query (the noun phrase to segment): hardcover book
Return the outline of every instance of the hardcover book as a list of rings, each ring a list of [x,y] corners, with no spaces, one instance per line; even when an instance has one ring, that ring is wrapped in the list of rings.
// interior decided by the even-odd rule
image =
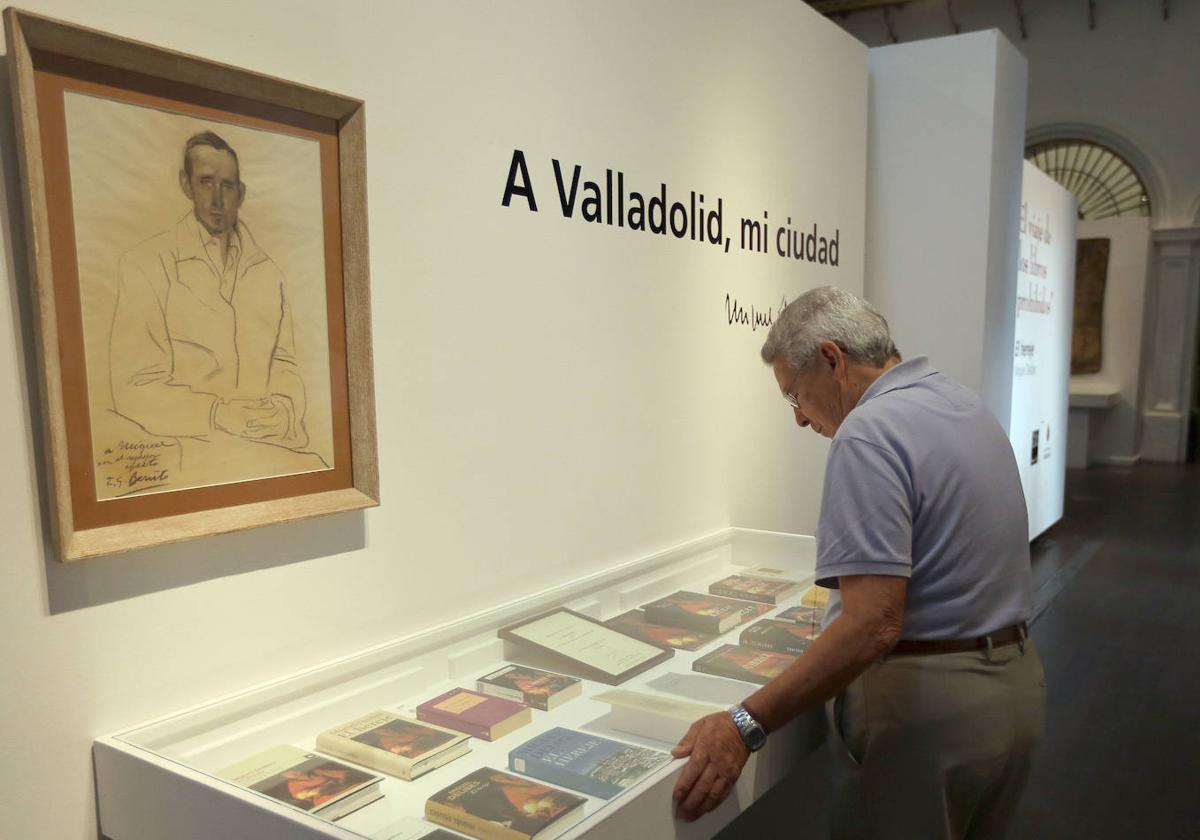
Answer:
[[[762,650],[798,655],[807,650],[818,631],[810,625],[800,625],[790,622],[772,619],[763,619],[750,625],[743,630],[739,639],[741,645]]]
[[[509,768],[519,773],[603,799],[609,799],[627,789],[654,770],[670,761],[671,757],[667,752],[631,745],[557,726],[509,752]]]
[[[788,621],[798,624],[815,626],[819,631],[824,615],[824,610],[816,607],[795,606],[785,610],[777,616],[777,620]]]
[[[220,770],[217,775],[248,789],[262,793],[284,803],[332,820],[336,820],[382,797],[379,787],[382,777],[288,745],[282,745],[265,751],[243,761]]]
[[[713,634],[720,634],[769,610],[771,606],[761,604],[686,591],[681,591],[643,606],[646,622],[675,627],[683,627]]]
[[[700,672],[758,684],[765,684],[780,674],[796,660],[796,656],[783,653],[764,651],[751,648],[732,645],[724,645],[716,650],[693,661],[693,670]]]
[[[431,821],[482,840],[529,840],[556,835],[583,817],[586,799],[566,791],[485,766],[432,796],[426,801],[425,816]]]
[[[318,750],[409,781],[470,751],[468,736],[452,730],[420,722],[385,711],[377,711],[344,725],[322,732],[315,741]]]
[[[525,704],[461,688],[455,688],[418,706],[416,711],[419,720],[448,728],[489,741],[500,738],[512,731],[531,722],[532,718],[531,710]]]
[[[548,711],[581,694],[582,684],[579,679],[521,665],[508,665],[477,680],[477,689],[481,692],[519,702],[544,711]]]
[[[633,609],[604,622],[608,626],[649,642],[690,651],[694,651],[715,639],[716,634],[680,627],[674,627],[647,622],[643,610]]]
[[[773,605],[797,592],[800,586],[798,581],[779,578],[771,579],[743,574],[734,574],[710,585],[709,594],[752,601]]]

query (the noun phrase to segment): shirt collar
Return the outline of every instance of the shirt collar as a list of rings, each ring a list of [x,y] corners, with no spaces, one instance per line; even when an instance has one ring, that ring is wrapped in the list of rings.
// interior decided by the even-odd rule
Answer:
[[[220,239],[211,233],[201,225],[198,225],[199,233],[203,247],[211,252],[220,254]],[[229,239],[229,245],[230,261],[236,262],[237,257],[241,250],[241,238],[236,225]]]
[[[887,370],[868,387],[856,405],[861,405],[869,400],[891,391],[907,387],[922,379],[939,372],[929,362],[927,357],[922,355],[913,357]]]
[[[179,251],[179,259],[207,259],[205,246],[210,240],[215,247],[217,241],[200,222],[196,217],[193,210],[189,210],[177,223],[177,240]],[[253,237],[240,218],[234,230],[234,235],[231,240],[231,247],[237,248],[240,265],[245,269],[265,259],[259,251]]]

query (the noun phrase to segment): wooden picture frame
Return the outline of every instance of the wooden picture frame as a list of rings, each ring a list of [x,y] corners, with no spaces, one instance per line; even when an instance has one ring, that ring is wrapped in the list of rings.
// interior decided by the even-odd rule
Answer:
[[[60,558],[67,561],[379,505],[368,266],[364,102],[10,8],[4,11],[25,210],[51,514],[50,526]],[[133,244],[140,217],[116,200],[100,201],[111,174],[114,190],[129,180],[135,149],[162,147],[175,157],[151,168],[141,155],[133,205],[187,207],[183,215],[143,214],[145,243]],[[252,202],[287,210],[264,214],[284,246],[260,243],[242,212]],[[257,163],[209,138],[213,128],[253,141]],[[190,333],[229,336],[231,344],[209,347]],[[276,191],[255,193],[251,165]],[[114,133],[106,144],[92,138],[94,124]],[[152,250],[167,241],[186,243],[168,252]],[[207,270],[213,286],[190,282]],[[216,306],[185,306],[189,295]],[[113,170],[91,164],[108,154]],[[293,181],[304,201],[285,194]],[[211,162],[232,175],[208,173]],[[290,258],[297,278],[284,269]]]
[[[529,654],[515,657],[513,662],[616,686],[672,658],[676,652],[671,648],[629,635],[600,621],[565,607],[558,607],[498,629],[498,637]],[[548,621],[557,621],[568,635],[578,637],[576,631],[581,627],[588,634],[583,646],[594,652],[598,645],[609,646],[605,653],[622,649],[637,661],[620,670],[607,670],[559,648],[539,642],[526,633],[530,625],[542,624]]]

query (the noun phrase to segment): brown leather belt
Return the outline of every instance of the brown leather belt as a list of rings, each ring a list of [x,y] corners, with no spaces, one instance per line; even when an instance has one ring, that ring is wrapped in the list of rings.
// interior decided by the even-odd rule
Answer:
[[[1028,637],[1028,625],[1023,622],[976,638],[951,640],[899,640],[890,653],[903,655],[926,654],[938,654],[980,650],[1014,644],[1021,643]]]

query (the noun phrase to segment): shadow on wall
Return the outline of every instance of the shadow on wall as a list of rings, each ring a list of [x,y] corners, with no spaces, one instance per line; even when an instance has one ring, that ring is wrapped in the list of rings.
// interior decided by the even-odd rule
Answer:
[[[15,349],[27,406],[27,440],[33,461],[29,494],[37,499],[48,612],[52,615],[215,579],[361,549],[366,545],[365,516],[362,511],[267,527],[66,564],[59,561],[51,541],[50,481],[37,358],[34,297],[29,269],[23,199],[16,142],[16,134],[6,55],[0,55],[0,169],[5,187],[0,199],[0,232],[7,247],[5,269],[10,279],[10,301],[15,333],[21,343]]]

